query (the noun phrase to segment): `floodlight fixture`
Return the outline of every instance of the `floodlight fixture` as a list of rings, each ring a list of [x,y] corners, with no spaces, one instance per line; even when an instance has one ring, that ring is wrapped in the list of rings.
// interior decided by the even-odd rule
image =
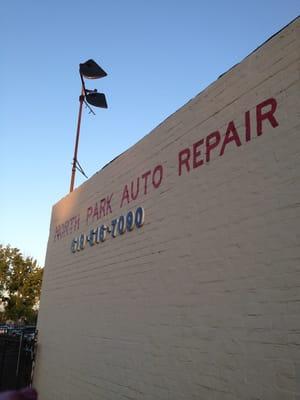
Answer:
[[[94,60],[90,59],[84,63],[79,64],[79,70],[82,86],[81,90],[81,94],[79,97],[79,110],[76,136],[72,168],[71,180],[70,187],[70,192],[72,192],[74,188],[76,169],[80,172],[85,176],[86,176],[81,166],[78,161],[77,157],[79,141],[81,121],[83,102],[90,110],[94,114],[92,109],[89,104],[96,107],[101,108],[108,108],[105,95],[102,93],[98,93],[97,89],[93,90],[86,89],[85,85],[84,78],[91,79],[99,79],[108,75]]]
[[[94,60],[90,59],[84,63],[79,64],[79,71],[81,75],[85,78],[90,79],[98,79],[107,76],[107,74]]]
[[[88,92],[86,89],[86,101],[90,104],[96,107],[103,108],[107,108],[107,104],[105,96],[103,93],[99,93],[96,91]]]

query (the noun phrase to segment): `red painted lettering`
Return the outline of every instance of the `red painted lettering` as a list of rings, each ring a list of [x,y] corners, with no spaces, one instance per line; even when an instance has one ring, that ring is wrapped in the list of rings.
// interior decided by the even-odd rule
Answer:
[[[127,204],[131,203],[130,202],[129,193],[128,189],[127,184],[126,184],[123,191],[121,203],[120,207],[124,206],[123,205],[123,203],[126,199],[127,200]]]
[[[184,164],[188,172],[190,172],[190,166],[189,162],[190,158],[190,150],[189,148],[185,148],[178,153],[178,175],[181,176],[182,172],[182,168]]]
[[[72,233],[75,229],[75,225],[76,217],[72,217],[70,221],[69,229],[69,233]]]
[[[93,213],[92,218],[94,222],[95,217],[96,217],[98,221],[99,216],[98,209],[98,204],[96,201],[94,208],[94,209]]]
[[[227,129],[222,145],[220,153],[220,155],[221,157],[224,153],[226,147],[230,142],[234,141],[237,146],[241,146],[241,142],[237,132],[233,121],[230,121],[228,125]]]
[[[210,154],[213,149],[217,147],[220,142],[221,138],[220,132],[218,131],[214,131],[216,132],[213,132],[206,137],[205,146],[206,144],[206,162],[209,162],[210,160]]]
[[[205,139],[202,139],[197,142],[193,144],[193,169],[194,169],[202,165],[204,161],[202,160],[204,159],[198,159],[198,158],[201,154],[201,150],[199,149],[202,144],[203,146],[204,140]]]
[[[107,196],[106,199],[106,214],[107,216],[108,212],[112,213],[111,202],[113,196],[113,192],[110,196],[111,197]]]
[[[139,193],[139,183],[140,179],[139,176],[136,180],[136,189],[134,194],[134,181],[131,181],[131,196],[132,200],[136,200],[137,197]]]
[[[190,172],[191,168],[190,159],[191,161],[191,154],[193,158],[192,163],[192,168],[196,169],[204,164],[203,153],[202,147],[205,142],[205,162],[207,163],[211,161],[211,152],[221,144],[221,135],[219,129],[207,135],[206,139],[200,139],[188,147],[181,150],[178,154],[178,175],[181,176],[184,171]],[[222,144],[218,155],[221,156],[225,153],[226,146],[232,142],[234,142],[237,147],[240,147],[243,143],[251,141],[252,132],[251,119],[251,112],[249,110],[244,113],[244,127],[243,135],[240,137],[234,121],[230,121],[227,126],[226,132],[222,140]],[[275,114],[277,107],[277,101],[273,98],[269,98],[256,106],[256,113],[257,135],[260,136],[263,132],[263,124],[265,120],[274,128],[279,125],[277,118]]]
[[[257,135],[259,136],[263,134],[262,127],[262,122],[267,119],[268,119],[270,123],[273,128],[277,127],[279,125],[278,122],[274,116],[277,107],[277,103],[275,99],[274,98],[270,98],[256,106],[257,131]],[[272,108],[263,113],[263,108],[265,108],[266,107],[270,107]]]
[[[106,200],[104,197],[102,200],[101,198],[100,205],[100,213],[99,218],[101,218],[106,215]]]
[[[142,175],[142,177],[144,180],[144,193],[146,196],[147,192],[147,184],[148,178],[151,173],[151,170],[148,171]]]
[[[154,188],[158,188],[160,185],[162,181],[163,177],[163,166],[161,165],[157,165],[154,169],[152,176],[152,183],[154,187]],[[158,176],[158,180],[157,178]]]
[[[66,221],[65,224],[65,231],[68,236],[69,230],[69,221]]]
[[[74,217],[72,217],[69,221],[69,233],[72,233],[73,231]]]
[[[60,240],[61,234],[61,227],[59,224],[57,227],[56,225],[55,232],[54,240]]]
[[[250,115],[250,111],[247,111],[245,114],[245,134],[246,142],[251,140],[251,124]]]
[[[73,218],[75,218],[74,230],[79,230],[80,224],[80,215],[77,216]]]
[[[74,231],[79,229],[80,221],[80,215],[76,215],[78,216],[74,216],[68,220],[61,224],[55,227],[55,230],[54,241],[59,240],[66,236],[70,234]]]
[[[88,225],[89,221],[89,220],[92,216],[93,212],[93,208],[91,205],[89,208],[88,206],[86,218],[86,222]]]

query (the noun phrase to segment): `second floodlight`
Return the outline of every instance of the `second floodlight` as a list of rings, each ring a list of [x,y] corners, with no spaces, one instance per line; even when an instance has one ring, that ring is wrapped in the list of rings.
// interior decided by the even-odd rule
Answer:
[[[86,91],[86,95],[85,97],[87,102],[92,105],[96,107],[103,108],[108,108],[105,95],[103,93],[99,93],[95,91],[90,92]]]

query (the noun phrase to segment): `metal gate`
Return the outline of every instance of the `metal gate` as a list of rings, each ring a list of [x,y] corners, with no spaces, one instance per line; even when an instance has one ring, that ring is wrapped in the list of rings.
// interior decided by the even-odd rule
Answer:
[[[16,336],[4,335],[0,335],[0,390],[4,390],[19,389],[31,385],[32,381],[32,371],[34,363],[37,338],[37,334],[35,334],[30,337],[26,336],[23,333]]]

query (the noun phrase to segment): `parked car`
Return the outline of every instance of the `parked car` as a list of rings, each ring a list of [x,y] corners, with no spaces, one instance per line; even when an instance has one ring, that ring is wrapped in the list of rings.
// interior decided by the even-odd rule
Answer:
[[[1,324],[0,327],[0,335],[8,334],[7,333],[9,329],[9,326],[5,324]]]

